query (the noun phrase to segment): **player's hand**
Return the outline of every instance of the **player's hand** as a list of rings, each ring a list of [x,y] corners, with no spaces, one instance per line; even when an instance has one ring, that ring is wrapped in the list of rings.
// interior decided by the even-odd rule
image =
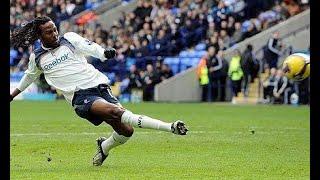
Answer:
[[[107,59],[114,58],[116,55],[116,50],[113,48],[106,48],[104,52],[104,54]]]

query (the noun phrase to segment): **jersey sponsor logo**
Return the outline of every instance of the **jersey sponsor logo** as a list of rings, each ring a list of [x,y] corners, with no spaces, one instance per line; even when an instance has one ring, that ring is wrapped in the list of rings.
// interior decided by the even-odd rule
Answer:
[[[49,70],[53,68],[55,66],[61,63],[62,62],[66,61],[68,58],[69,54],[68,53],[63,55],[59,58],[56,58],[55,60],[48,64],[44,66],[44,70]]]

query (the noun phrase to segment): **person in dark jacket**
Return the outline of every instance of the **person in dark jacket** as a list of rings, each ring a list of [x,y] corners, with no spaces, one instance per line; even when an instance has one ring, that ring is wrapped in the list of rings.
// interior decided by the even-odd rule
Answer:
[[[168,79],[173,76],[173,73],[171,69],[168,64],[162,64],[161,67],[160,76],[160,80],[162,81]]]
[[[265,103],[269,103],[271,100],[273,96],[273,90],[275,85],[276,77],[276,70],[275,68],[271,68],[270,71],[270,75],[264,80],[262,84],[263,84],[263,100]]]
[[[158,74],[155,72],[152,64],[148,64],[146,68],[147,69],[143,78],[144,83],[143,90],[143,100],[146,101],[153,101],[154,99],[154,86],[158,83],[160,82]]]
[[[219,94],[218,97],[218,101],[225,101],[226,95],[227,79],[228,75],[228,71],[229,65],[227,61],[224,57],[223,51],[221,50],[219,50],[216,56],[216,57],[219,63],[221,60],[222,65],[221,69],[219,69],[218,73],[219,77],[218,90]]]
[[[216,54],[216,50],[213,45],[208,48],[208,68],[209,76],[211,87],[211,93],[212,101],[217,101],[218,99],[219,92],[220,88],[219,89],[220,85],[219,79],[220,77],[220,71],[222,67],[222,60],[221,58],[217,58]]]
[[[254,61],[253,52],[252,53],[253,48],[251,44],[248,44],[246,49],[245,50],[242,55],[241,62],[241,67],[243,71],[244,75],[243,80],[243,90],[245,97],[247,97],[249,92],[249,83],[251,82],[254,65]]]
[[[266,62],[269,66],[270,70],[272,68],[277,68],[278,60],[279,56],[281,55],[279,37],[279,32],[274,32],[272,38],[269,39],[267,45],[265,47],[264,53],[264,57]]]
[[[129,80],[129,84],[128,87],[130,91],[131,94],[132,89],[138,88],[142,88],[142,84],[140,76],[135,64],[134,64],[130,66]]]

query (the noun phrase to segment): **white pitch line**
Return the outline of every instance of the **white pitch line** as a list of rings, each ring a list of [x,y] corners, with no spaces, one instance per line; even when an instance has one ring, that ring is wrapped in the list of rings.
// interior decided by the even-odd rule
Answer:
[[[111,134],[111,132],[105,132],[107,133],[99,132],[100,133],[86,132],[71,133],[63,132],[56,132],[52,133],[11,133],[10,135],[11,137],[30,136],[72,136],[91,135],[96,135],[107,134]],[[188,134],[230,134],[230,133],[234,135],[245,134],[250,134],[252,133],[248,130],[249,131],[237,131],[233,132],[217,131],[189,131]],[[274,130],[272,131],[267,131],[269,130],[263,131],[259,130],[255,130],[255,134],[288,134],[288,132],[283,130],[279,131]],[[146,135],[158,134],[162,134],[167,133],[169,132],[157,131],[151,131],[149,132],[136,132],[133,134],[143,135],[148,134]],[[305,132],[310,132],[306,130]]]
[[[107,134],[111,134],[111,132],[103,133],[104,132],[96,133],[87,132],[71,133],[62,133],[58,132],[56,133],[11,133],[10,136],[61,136],[76,135],[74,136],[83,135],[96,135]],[[159,134],[166,133],[168,132],[157,131],[155,132],[136,132],[133,134]],[[208,132],[202,131],[193,131],[192,134],[195,134],[208,133]],[[220,133],[218,132],[209,132],[210,133]]]

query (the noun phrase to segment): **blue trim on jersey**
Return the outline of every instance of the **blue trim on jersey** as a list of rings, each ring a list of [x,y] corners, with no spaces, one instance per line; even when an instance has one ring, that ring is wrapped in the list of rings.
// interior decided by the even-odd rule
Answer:
[[[35,57],[35,61],[36,65],[39,69],[43,69],[40,66],[40,57],[44,54],[50,51],[43,49],[40,45],[40,47],[34,50]],[[75,47],[65,38],[64,37],[60,37],[59,41],[59,45],[58,47],[62,46],[63,45],[67,46],[74,54]]]
[[[65,45],[74,53],[75,48],[66,38],[62,37],[61,36],[60,40],[59,44],[60,42],[60,46],[63,45]]]
[[[41,69],[40,64],[40,57],[44,54],[48,52],[48,50],[44,50],[40,45],[40,47],[34,50],[35,57],[35,61],[36,65],[39,69]]]

